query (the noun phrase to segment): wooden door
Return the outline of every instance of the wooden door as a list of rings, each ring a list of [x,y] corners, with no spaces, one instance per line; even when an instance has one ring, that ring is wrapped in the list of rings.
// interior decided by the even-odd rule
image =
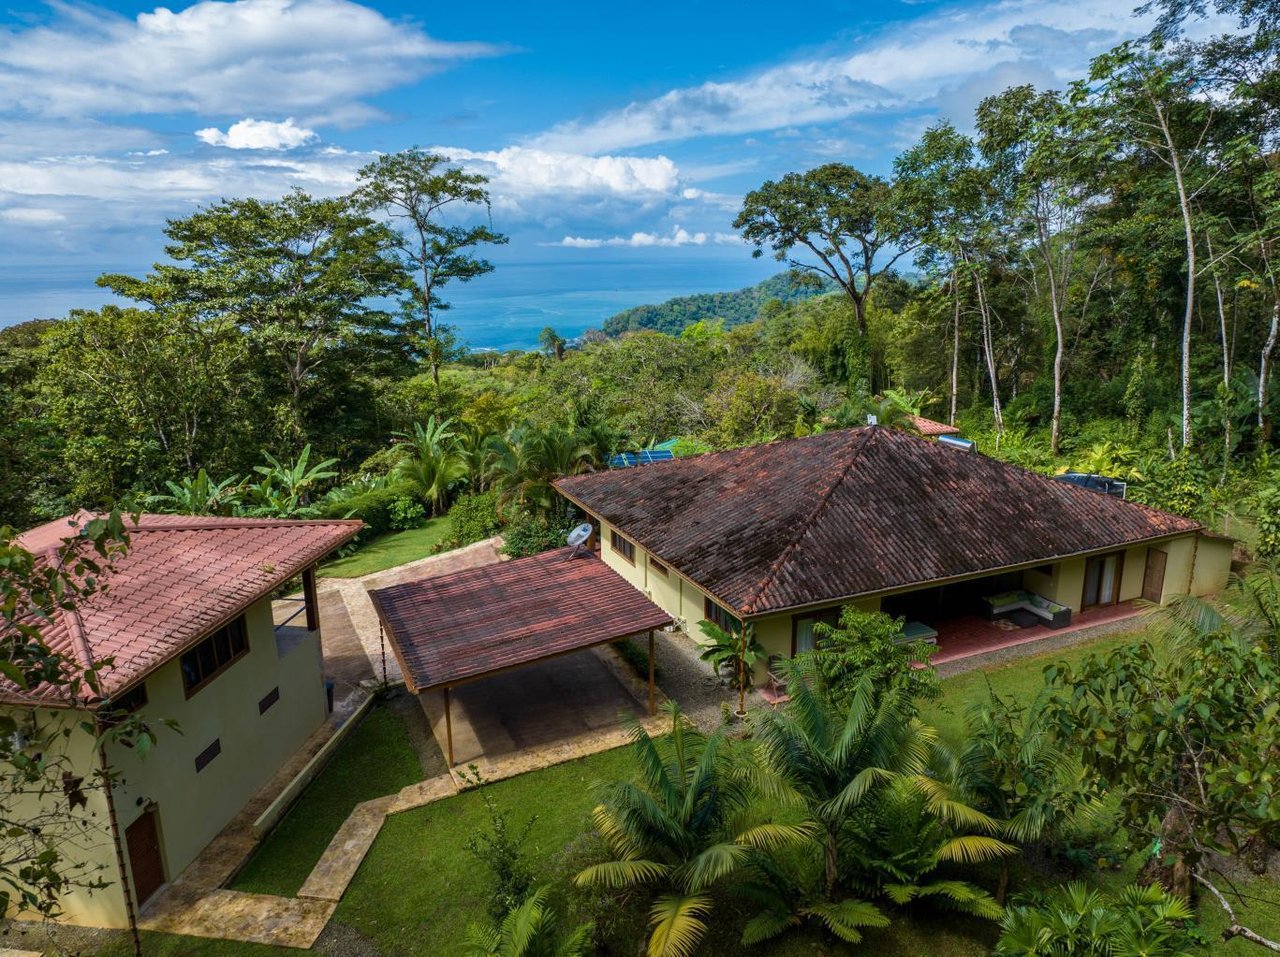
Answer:
[[[154,808],[148,810],[126,828],[125,840],[133,879],[133,887],[137,904],[141,906],[165,883],[165,877],[157,823],[157,813]]]
[[[1147,601],[1158,604],[1162,600],[1163,587],[1167,557],[1166,552],[1153,548],[1148,548],[1146,560],[1142,593],[1142,598]]]

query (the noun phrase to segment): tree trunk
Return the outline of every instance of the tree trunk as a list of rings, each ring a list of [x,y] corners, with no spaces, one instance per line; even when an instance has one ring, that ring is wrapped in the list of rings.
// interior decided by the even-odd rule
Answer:
[[[1039,227],[1051,302],[1051,310],[1055,331],[1055,350],[1053,366],[1053,388],[1051,434],[1051,453],[1056,456],[1059,452],[1062,384],[1062,372],[1064,349],[1064,339],[1062,315],[1063,309],[1059,299],[1058,279],[1053,262],[1052,241],[1048,234],[1046,225],[1041,219]]]
[[[1268,381],[1271,358],[1280,337],[1280,294],[1273,289],[1274,298],[1269,333],[1261,352],[1259,367],[1259,377],[1257,399],[1257,416],[1262,442],[1266,443],[1270,440],[1272,429],[1271,419],[1266,410],[1268,399]]]
[[[997,433],[1003,433],[1003,422],[994,349],[989,305],[985,295],[985,288],[981,278],[975,274],[975,281],[982,324],[983,350],[992,393],[993,413]]]
[[[1192,442],[1191,408],[1191,343],[1196,273],[1196,260],[1192,213],[1183,175],[1180,157],[1163,110],[1156,102],[1155,110],[1169,153],[1169,161],[1173,170],[1185,235],[1187,266],[1186,297],[1182,333],[1182,446],[1185,450]]]
[[[1222,397],[1223,451],[1223,463],[1219,485],[1225,484],[1230,463],[1232,443],[1231,398],[1231,349],[1220,279],[1215,266],[1213,273],[1216,300],[1219,318],[1222,349],[1223,392]],[[1212,259],[1212,250],[1210,244],[1207,251]]]
[[[833,903],[836,899],[838,872],[838,841],[837,828],[829,825],[827,829],[827,835],[824,848],[824,885],[826,899]]]
[[[952,349],[950,375],[950,396],[948,425],[954,426],[957,412],[958,390],[958,356],[960,344],[960,329],[961,303],[958,271],[953,270],[952,285],[954,304]]]

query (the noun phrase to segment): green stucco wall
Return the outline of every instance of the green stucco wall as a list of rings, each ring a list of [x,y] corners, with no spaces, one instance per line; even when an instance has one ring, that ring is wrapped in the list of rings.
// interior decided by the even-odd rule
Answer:
[[[114,792],[120,834],[152,804],[156,807],[166,877],[175,878],[300,747],[327,717],[319,634],[295,632],[300,637],[280,656],[273,626],[270,600],[262,599],[246,612],[249,651],[187,700],[178,661],[170,661],[146,679],[148,702],[140,714],[151,719],[159,741],[145,760],[121,745],[108,744],[108,760],[119,775]],[[106,830],[105,797],[93,795],[89,809],[101,825],[102,840],[84,852],[86,858],[108,864],[113,886],[105,891],[71,893],[63,903],[68,922],[119,928],[128,925],[111,842]],[[77,768],[92,769],[94,754],[90,736],[77,730],[73,746]],[[194,761],[217,738],[222,752],[197,773]],[[260,715],[258,702],[277,686],[280,700]],[[60,712],[44,710],[37,719],[43,723],[68,719]],[[180,732],[162,726],[158,719],[174,719]]]

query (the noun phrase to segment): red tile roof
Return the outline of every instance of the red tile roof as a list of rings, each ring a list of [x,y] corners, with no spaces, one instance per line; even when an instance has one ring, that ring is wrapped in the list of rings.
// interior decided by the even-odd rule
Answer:
[[[881,427],[863,427],[613,471],[562,478],[555,483],[564,496],[605,521],[740,614],[750,616],[1046,561],[1197,530],[1199,523],[1058,481],[981,455],[964,454],[919,437]]]
[[[939,422],[920,416],[913,416],[909,416],[917,431],[923,436],[930,437],[946,434],[955,435],[960,434],[960,430],[954,426]]]
[[[105,578],[107,589],[84,600],[76,611],[60,611],[41,633],[52,650],[83,666],[113,656],[116,663],[101,674],[107,694],[123,690],[176,656],[294,576],[353,538],[363,526],[359,521],[298,521],[244,518],[216,518],[146,514],[127,524],[130,548]],[[18,542],[30,551],[47,554],[75,532],[66,518],[27,531]],[[0,700],[42,700],[52,704],[62,703],[57,688],[22,690],[11,684],[0,683]]]
[[[673,619],[593,554],[564,547],[528,557],[369,591],[410,690],[417,691],[449,685],[669,625]]]

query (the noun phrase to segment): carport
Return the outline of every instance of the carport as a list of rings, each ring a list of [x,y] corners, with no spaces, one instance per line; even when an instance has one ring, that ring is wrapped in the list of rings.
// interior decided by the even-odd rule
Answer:
[[[615,641],[647,634],[649,645],[649,714],[654,714],[654,630],[670,624],[673,618],[589,551],[561,548],[529,557],[373,590],[369,594],[409,689],[416,693],[438,690],[443,692],[446,735],[446,756],[451,767],[455,764],[450,691],[458,686]]]

